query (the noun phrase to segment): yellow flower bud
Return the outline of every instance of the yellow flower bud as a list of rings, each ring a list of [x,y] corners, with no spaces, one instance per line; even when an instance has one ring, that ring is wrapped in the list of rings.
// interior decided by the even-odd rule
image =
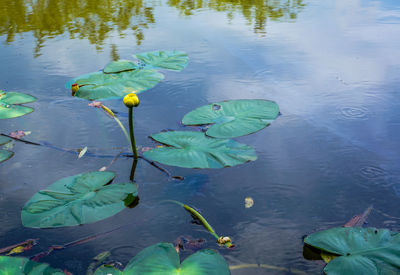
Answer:
[[[72,92],[72,96],[75,96],[76,93],[79,89],[79,85],[75,83],[73,84],[72,84],[71,88]]]
[[[137,107],[138,106],[140,102],[138,96],[134,93],[128,93],[123,99],[124,104],[129,108],[133,107]]]

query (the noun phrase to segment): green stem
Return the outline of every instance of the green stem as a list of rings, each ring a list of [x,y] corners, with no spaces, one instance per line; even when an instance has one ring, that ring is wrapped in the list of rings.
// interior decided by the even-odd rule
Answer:
[[[169,202],[174,203],[181,206],[193,216],[198,219],[207,230],[208,231],[209,231],[218,241],[219,237],[218,235],[207,221],[200,213],[191,207],[178,201],[172,200],[165,200],[162,202]],[[228,248],[234,247],[232,246],[234,245],[230,242],[226,242],[224,245]]]
[[[130,137],[132,150],[134,154],[134,159],[136,160],[138,159],[138,155],[136,145],[134,134],[133,123],[133,112],[132,107],[129,107],[129,125]]]

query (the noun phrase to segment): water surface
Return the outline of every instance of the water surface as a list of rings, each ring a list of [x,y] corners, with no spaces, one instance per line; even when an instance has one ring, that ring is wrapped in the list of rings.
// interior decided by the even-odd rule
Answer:
[[[15,156],[0,165],[0,243],[2,247],[30,238],[40,238],[40,245],[23,255],[30,256],[54,244],[60,244],[129,224],[121,229],[95,241],[54,253],[42,260],[76,274],[84,274],[93,257],[106,250],[112,251],[112,259],[125,264],[143,248],[161,241],[172,242],[182,234],[207,240],[205,247],[218,249],[230,264],[267,264],[302,270],[310,274],[321,274],[322,266],[315,262],[306,261],[302,255],[302,237],[315,231],[341,225],[373,203],[375,209],[369,217],[369,226],[400,230],[398,203],[400,192],[400,103],[398,99],[400,84],[400,5],[395,1],[343,1],[233,1],[179,1],[86,0],[74,1],[12,1],[0,0],[0,37],[1,45],[0,88],[32,94],[38,98],[34,113],[20,118],[0,121],[1,134],[17,130],[32,131],[29,140],[49,143],[62,148],[82,148],[86,146],[96,154],[113,156],[120,152],[113,147],[127,147],[126,141],[118,126],[101,111],[87,106],[87,101],[72,97],[64,85],[71,78],[103,68],[109,61],[128,58],[135,53],[156,50],[181,50],[188,53],[191,62],[183,72],[165,72],[166,79],[154,88],[140,95],[141,105],[135,112],[136,142],[143,147],[155,145],[147,136],[165,129],[185,129],[179,124],[184,114],[203,104],[229,99],[254,98],[274,100],[280,105],[282,115],[267,128],[257,133],[236,140],[254,146],[258,154],[258,161],[220,170],[204,170],[167,167],[173,174],[185,176],[184,182],[170,180],[145,162],[139,162],[136,174],[140,198],[139,206],[97,223],[71,228],[44,230],[24,228],[20,220],[20,210],[32,195],[60,178],[97,169],[110,163],[111,158],[85,157],[78,160],[76,155],[46,147],[36,147],[16,142],[14,149]],[[230,235],[236,245],[234,250],[219,248],[212,237],[202,227],[192,224],[187,213],[174,205],[158,203],[167,198],[187,203],[199,209],[219,234]],[[116,182],[128,181],[132,159],[120,158],[111,168],[118,174]],[[126,111],[120,100],[111,100],[104,103],[120,112],[122,122],[127,124]],[[253,269],[250,274],[286,274],[280,271]],[[244,198],[248,195],[254,199],[255,205],[247,210],[244,206]],[[248,274],[250,270],[238,269],[231,274]]]

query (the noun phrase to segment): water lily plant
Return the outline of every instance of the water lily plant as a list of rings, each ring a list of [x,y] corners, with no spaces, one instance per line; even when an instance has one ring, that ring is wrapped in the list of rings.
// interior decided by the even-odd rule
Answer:
[[[33,112],[34,109],[29,107],[24,106],[20,105],[22,104],[30,103],[36,101],[36,98],[30,95],[22,93],[16,92],[6,92],[0,89],[0,119],[16,118]]]

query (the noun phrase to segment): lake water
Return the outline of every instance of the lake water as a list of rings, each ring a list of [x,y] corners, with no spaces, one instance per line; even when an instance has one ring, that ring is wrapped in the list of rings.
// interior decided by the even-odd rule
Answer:
[[[354,215],[361,213],[370,205],[375,206],[368,219],[368,226],[400,231],[400,99],[400,4],[395,0],[367,1],[363,0],[289,1],[182,0],[158,1],[126,0],[51,0],[19,1],[0,0],[0,89],[33,94],[39,101],[30,104],[36,111],[24,117],[0,121],[1,134],[21,130],[33,132],[26,139],[67,149],[89,147],[89,151],[106,157],[82,157],[46,146],[33,146],[18,142],[13,149],[15,156],[0,165],[0,248],[31,238],[40,238],[39,245],[21,255],[28,257],[52,245],[65,243],[124,225],[121,229],[91,242],[54,252],[41,260],[76,274],[84,274],[93,257],[104,251],[112,252],[110,259],[125,264],[142,249],[158,242],[173,242],[181,235],[206,239],[205,248],[217,249],[230,265],[249,264],[265,264],[305,271],[309,274],[321,274],[323,266],[319,263],[305,260],[302,254],[303,236],[321,230],[343,225]],[[139,161],[136,173],[140,199],[139,205],[98,223],[58,229],[32,229],[21,226],[20,210],[33,194],[61,178],[98,169],[107,165],[120,150],[112,147],[129,147],[117,124],[100,110],[87,106],[89,102],[73,97],[64,86],[71,78],[101,69],[112,60],[129,59],[133,53],[172,49],[188,52],[190,63],[182,72],[165,72],[165,81],[140,95],[141,105],[135,111],[136,142],[141,146],[155,146],[148,136],[164,129],[186,129],[179,123],[184,114],[201,105],[224,100],[248,98],[273,100],[279,104],[282,115],[267,128],[257,133],[235,139],[256,148],[258,160],[235,167],[216,170],[206,170],[166,167],[172,174],[184,176],[184,181],[169,180],[165,175],[143,161]],[[198,208],[219,234],[230,236],[237,247],[231,251],[218,246],[213,237],[200,226],[191,223],[187,212],[173,204],[160,204],[165,199],[177,200]],[[129,180],[132,158],[120,157],[110,169],[117,173],[116,183]],[[288,274],[290,272],[262,268],[233,270],[231,274]],[[127,112],[120,99],[103,102],[119,113],[121,121],[127,126]],[[244,208],[244,197],[253,197],[253,208]],[[183,252],[185,258],[191,252]]]

